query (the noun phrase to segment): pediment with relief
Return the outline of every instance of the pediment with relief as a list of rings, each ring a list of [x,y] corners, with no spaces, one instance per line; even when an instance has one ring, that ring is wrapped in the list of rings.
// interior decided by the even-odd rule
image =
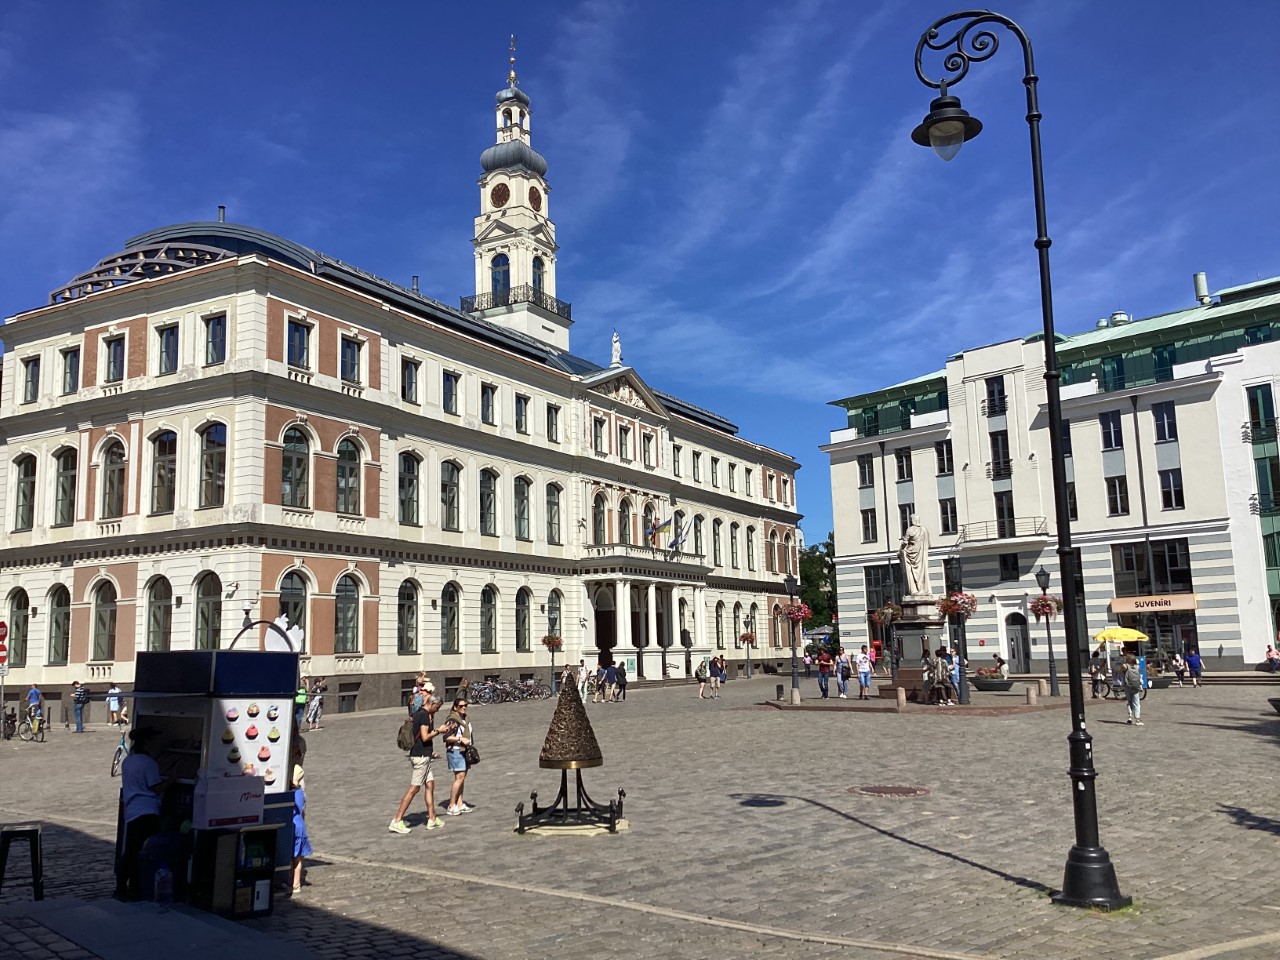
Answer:
[[[599,394],[617,403],[655,414],[665,420],[669,415],[665,407],[634,372],[629,367],[622,370],[608,370],[597,374],[597,382],[591,383],[588,377],[588,384],[593,393]]]

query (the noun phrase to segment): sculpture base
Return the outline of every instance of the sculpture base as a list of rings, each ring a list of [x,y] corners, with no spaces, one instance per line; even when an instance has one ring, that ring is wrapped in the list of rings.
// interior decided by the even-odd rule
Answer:
[[[899,667],[896,673],[896,681],[892,684],[881,684],[877,692],[881,699],[896,700],[898,688],[906,689],[908,701],[921,702],[927,696],[923,684],[923,672],[921,668],[915,667]]]
[[[567,778],[568,770],[562,769],[561,784],[557,795],[550,806],[540,807],[537,802],[537,791],[531,792],[530,799],[533,808],[527,815],[524,811],[524,802],[518,803],[515,809],[518,817],[517,833],[524,834],[529,828],[552,826],[600,826],[616,834],[618,823],[622,817],[625,791],[619,788],[617,801],[610,800],[607,805],[594,802],[586,792],[583,784],[581,766],[575,769],[576,785],[576,803],[570,807]]]

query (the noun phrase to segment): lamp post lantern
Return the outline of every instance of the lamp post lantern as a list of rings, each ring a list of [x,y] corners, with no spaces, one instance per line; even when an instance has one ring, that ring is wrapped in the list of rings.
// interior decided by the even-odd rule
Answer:
[[[790,635],[791,661],[791,704],[799,704],[801,700],[798,671],[798,665],[796,641],[796,621],[788,615]],[[793,574],[788,573],[784,581],[788,593],[790,604],[794,605],[798,582]]]
[[[922,123],[911,134],[915,143],[932,146],[944,160],[953,158],[961,145],[979,134],[983,125],[965,111],[948,89],[964,79],[972,63],[986,61],[996,53],[1000,42],[992,27],[1003,27],[1016,37],[1022,47],[1032,167],[1033,187],[1045,361],[1046,405],[1051,455],[1057,545],[1064,606],[1067,612],[1076,610],[1075,556],[1071,541],[1070,516],[1062,441],[1062,417],[1053,315],[1049,254],[1051,242],[1047,229],[1037,84],[1032,47],[1027,35],[1016,22],[990,10],[967,10],[940,18],[922,33],[915,52],[915,71],[922,84],[939,91]],[[1072,721],[1072,730],[1068,737],[1075,837],[1065,865],[1063,888],[1052,900],[1063,905],[1115,909],[1131,905],[1131,898],[1121,894],[1111,858],[1100,843],[1091,737],[1086,728],[1080,655],[1082,647],[1078,621],[1068,613],[1064,618]],[[921,58],[926,51],[942,53],[946,79],[932,80],[924,71]]]
[[[1049,674],[1050,678],[1050,694],[1054,697],[1060,696],[1057,668],[1054,654],[1049,615],[1047,611],[1044,616],[1048,649]],[[1035,575],[1036,581],[1042,592],[1042,597],[1047,598],[1047,591],[1050,580],[1050,575],[1042,564]]]

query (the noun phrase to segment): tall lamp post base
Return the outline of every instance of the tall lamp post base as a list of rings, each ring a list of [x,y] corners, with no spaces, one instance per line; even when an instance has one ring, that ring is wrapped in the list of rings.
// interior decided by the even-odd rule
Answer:
[[[792,705],[799,705],[801,702],[801,694],[799,689],[793,687],[790,692],[790,701]]]
[[[1121,893],[1115,871],[1106,850],[1100,847],[1088,848],[1074,846],[1070,849],[1064,872],[1063,889],[1050,898],[1058,905],[1109,910],[1121,909],[1132,905],[1132,898]]]

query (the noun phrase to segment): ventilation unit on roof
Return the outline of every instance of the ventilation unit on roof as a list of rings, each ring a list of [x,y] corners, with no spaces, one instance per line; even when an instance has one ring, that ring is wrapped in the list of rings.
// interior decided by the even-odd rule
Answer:
[[[1208,291],[1207,276],[1205,272],[1196,272],[1193,276],[1195,295],[1198,302],[1202,305],[1208,305],[1213,301]]]
[[[1100,330],[1108,328],[1111,325],[1108,319],[1104,317],[1096,321],[1095,328]]]
[[[1112,314],[1110,318],[1110,326],[1117,326],[1129,323],[1131,318],[1126,312],[1118,311]]]

